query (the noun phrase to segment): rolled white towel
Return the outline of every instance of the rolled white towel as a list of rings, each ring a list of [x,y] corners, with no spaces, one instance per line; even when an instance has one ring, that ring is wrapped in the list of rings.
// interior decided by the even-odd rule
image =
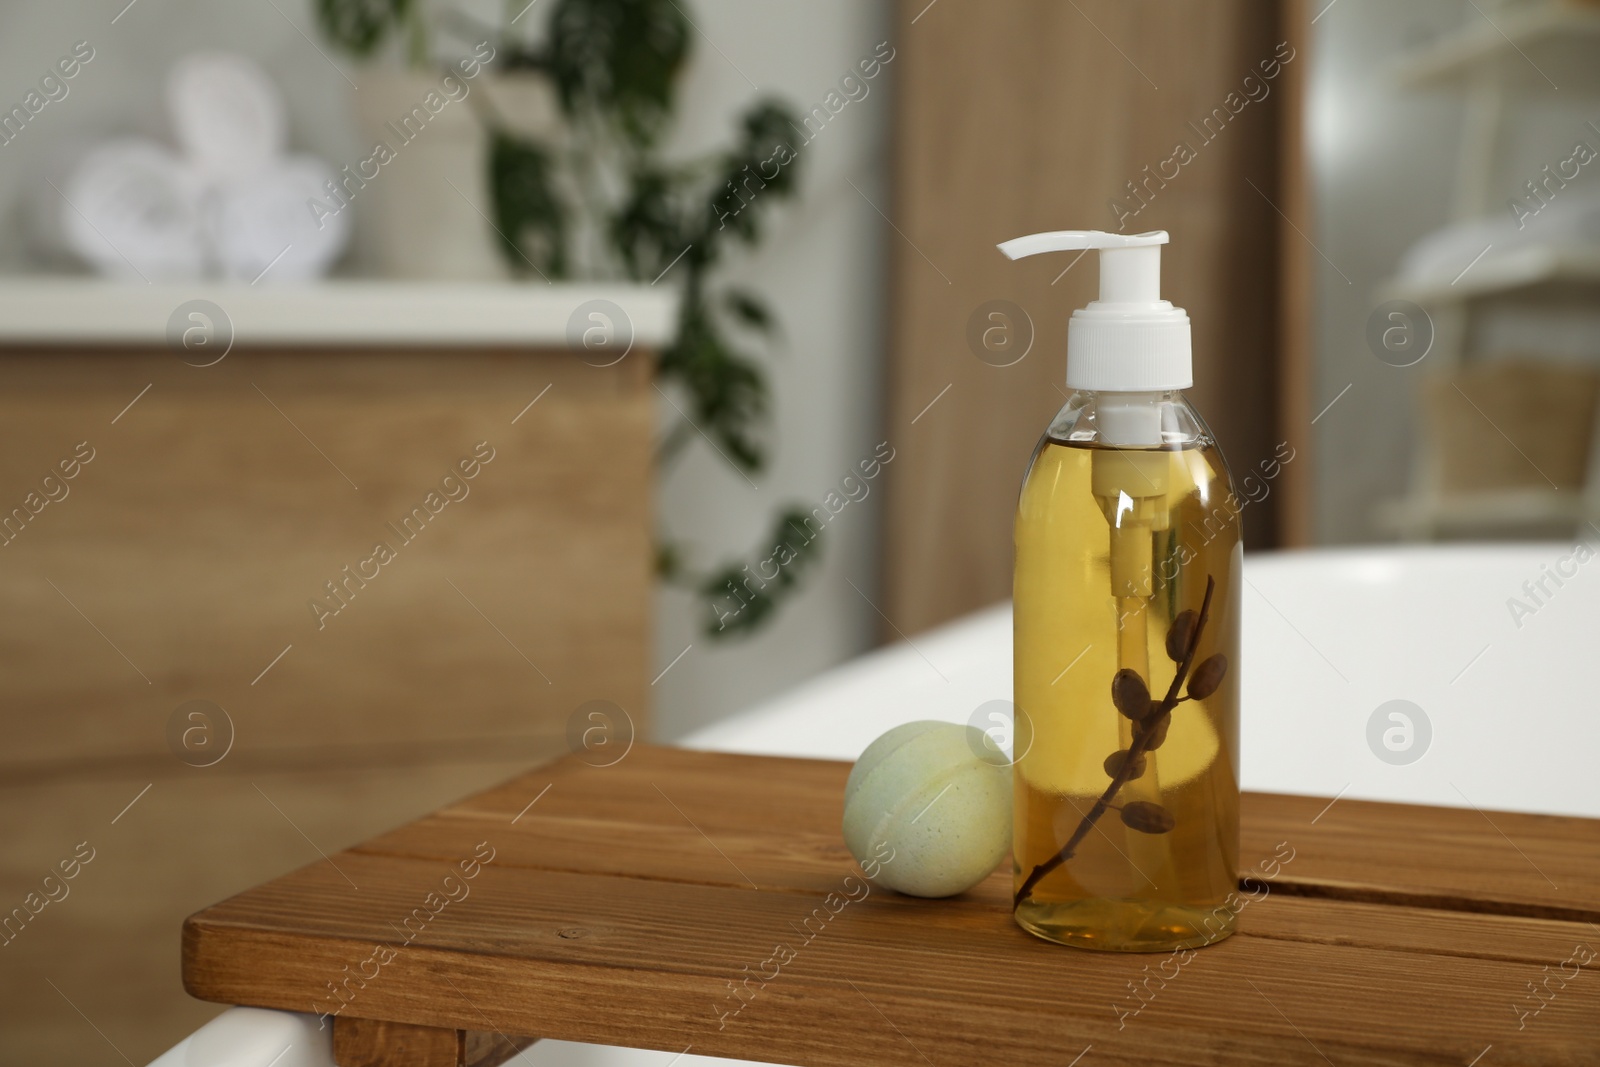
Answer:
[[[218,184],[210,196],[206,213],[207,233],[216,260],[224,277],[248,282],[301,281],[322,276],[343,251],[349,239],[350,213],[327,214],[319,221],[311,207],[312,199],[326,199],[325,183],[334,178],[331,169],[318,158],[296,155],[267,165],[255,174]]]
[[[1535,251],[1591,251],[1600,247],[1600,194],[1565,193],[1522,220],[1522,224],[1508,212],[1500,212],[1487,217],[1451,223],[1422,237],[1406,251],[1399,264],[1399,277],[1416,283],[1458,278],[1468,267],[1492,268],[1503,261]]]
[[[200,217],[201,181],[193,169],[159,144],[139,138],[123,138],[105,142],[84,155],[59,189],[65,202],[59,205],[62,234],[73,252],[102,274],[150,281],[192,279],[202,275],[206,258]]]
[[[287,142],[287,122],[284,102],[276,85],[261,67],[248,57],[226,52],[197,52],[180,59],[170,70],[166,86],[167,104],[179,150],[208,178],[221,180],[244,177],[258,172],[283,153]]]

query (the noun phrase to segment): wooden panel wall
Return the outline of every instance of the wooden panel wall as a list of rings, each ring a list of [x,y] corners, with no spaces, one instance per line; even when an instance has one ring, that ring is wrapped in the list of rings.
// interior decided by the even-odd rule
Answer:
[[[12,516],[0,550],[0,659],[7,676],[0,718],[0,815],[8,826],[0,866],[0,914],[46,896],[45,877],[83,841],[94,851],[58,900],[0,934],[0,1062],[122,1062],[144,1063],[215,1011],[185,996],[178,978],[179,924],[197,908],[432,809],[564,747],[569,715],[586,700],[613,700],[647,730],[647,623],[651,600],[652,397],[647,357],[602,370],[561,352],[234,352],[213,368],[191,368],[166,352],[11,352],[0,355],[0,519]],[[200,698],[222,706],[234,726],[232,750],[212,767],[191,766],[170,748],[169,724],[178,705]],[[381,541],[394,551],[389,563],[366,564]],[[330,580],[343,586],[343,605],[326,594]],[[311,600],[340,610],[319,620]]]
[[[1285,72],[1280,114],[1280,193],[1278,205],[1293,224],[1279,227],[1279,428],[1296,453],[1295,463],[1283,471],[1277,516],[1281,545],[1290,548],[1310,547],[1314,542],[1314,469],[1312,420],[1318,416],[1313,402],[1314,380],[1313,295],[1319,256],[1310,242],[1317,241],[1312,183],[1306,143],[1306,104],[1310,70],[1314,62],[1313,4],[1305,0],[1282,0],[1284,35],[1301,52],[1292,68]]]
[[[899,629],[909,634],[1011,594],[1011,524],[1018,488],[1038,438],[1064,400],[1065,332],[1069,312],[1094,298],[1097,272],[1092,258],[1050,257],[1010,264],[993,247],[1001,240],[1040,230],[1119,227],[1109,200],[1137,206],[1127,183],[1142,182],[1185,141],[1195,153],[1171,181],[1148,185],[1147,205],[1126,223],[1127,232],[1167,228],[1174,240],[1163,253],[1164,296],[1188,310],[1194,323],[1196,383],[1192,393],[1238,475],[1272,454],[1278,441],[1276,361],[1278,142],[1284,71],[1206,140],[1196,129],[1253,75],[1284,39],[1273,0],[1138,0],[939,2],[904,0],[899,4],[895,173],[889,426],[902,458],[890,473],[884,611]],[[1010,300],[1027,311],[1036,332],[1032,350],[1017,364],[1001,368],[977,359],[967,341],[969,317],[990,300]],[[1244,509],[1247,546],[1268,547],[1277,541],[1276,494]]]

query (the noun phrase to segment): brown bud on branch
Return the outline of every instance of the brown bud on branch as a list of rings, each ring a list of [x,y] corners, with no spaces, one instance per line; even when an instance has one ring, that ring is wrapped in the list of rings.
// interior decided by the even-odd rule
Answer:
[[[1184,611],[1175,617],[1167,635],[1165,647],[1168,655],[1175,663],[1182,661],[1187,651],[1197,623],[1197,614],[1193,609]]]
[[[1110,754],[1103,763],[1104,770],[1108,777],[1115,779],[1122,771],[1130,754],[1129,750],[1120,750]],[[1141,777],[1145,773],[1146,762],[1145,755],[1141,754],[1136,757],[1132,768],[1127,778],[1131,780]]]
[[[1217,653],[1206,659],[1195,669],[1188,683],[1187,694],[1190,699],[1205,699],[1215,692],[1226,674],[1228,663],[1225,654]]]
[[[1149,739],[1145,746],[1145,751],[1153,751],[1160,748],[1166,739],[1171,720],[1170,714],[1163,714],[1152,719],[1143,725],[1140,732],[1141,737],[1145,734],[1149,734]]]
[[[1151,699],[1147,685],[1136,671],[1125,668],[1118,671],[1112,680],[1111,693],[1113,703],[1124,716],[1136,722],[1143,720],[1149,713]]]
[[[1120,815],[1124,824],[1136,831],[1148,834],[1160,834],[1168,832],[1175,826],[1175,820],[1172,814],[1160,804],[1143,800],[1130,802],[1122,807]]]

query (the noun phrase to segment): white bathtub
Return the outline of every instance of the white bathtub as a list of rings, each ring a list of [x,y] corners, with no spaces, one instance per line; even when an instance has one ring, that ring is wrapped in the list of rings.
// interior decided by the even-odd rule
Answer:
[[[1591,672],[1600,671],[1600,558],[1570,543],[1262,554],[1246,557],[1244,592],[1242,774],[1245,789],[1600,817],[1600,787],[1593,756],[1600,748],[1600,696]],[[1011,629],[1009,604],[1003,604],[859,658],[781,696],[681,740],[689,748],[852,759],[878,734],[898,723],[924,718],[963,722],[1011,696]],[[545,1067],[724,1067],[736,1061],[543,1041],[514,1062]],[[267,1067],[232,1059],[226,1067]],[[223,1067],[219,1060],[186,1067]]]
[[[1331,796],[1600,816],[1600,780],[1593,765],[1600,737],[1600,670],[1600,555],[1579,564],[1570,543],[1254,554],[1246,557],[1242,649],[1242,785],[1248,790]],[[921,717],[965,722],[981,704],[1011,696],[1011,628],[1009,604],[1003,603],[926,634],[863,656],[766,703],[682,740],[690,748],[851,759],[887,727]],[[1391,752],[1391,758],[1420,756],[1408,764],[1383,762],[1368,748],[1367,725],[1375,710],[1392,699],[1414,702],[1432,726],[1432,739],[1423,747],[1420,728],[1409,751]],[[1546,575],[1544,592],[1523,589]]]

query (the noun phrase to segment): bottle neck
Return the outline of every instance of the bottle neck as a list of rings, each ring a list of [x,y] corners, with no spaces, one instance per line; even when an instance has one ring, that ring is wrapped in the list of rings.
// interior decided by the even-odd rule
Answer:
[[[1174,390],[1133,392],[1097,391],[1089,393],[1095,405],[1097,430],[1102,441],[1109,445],[1132,447],[1158,447],[1164,443],[1163,431],[1164,423],[1173,421],[1165,417],[1173,404],[1182,402],[1179,393]]]
[[[1060,442],[1114,449],[1147,449],[1178,450],[1206,446],[1212,443],[1212,437],[1204,422],[1180,389],[1169,389],[1148,391],[1074,390],[1051,423],[1046,435]]]

